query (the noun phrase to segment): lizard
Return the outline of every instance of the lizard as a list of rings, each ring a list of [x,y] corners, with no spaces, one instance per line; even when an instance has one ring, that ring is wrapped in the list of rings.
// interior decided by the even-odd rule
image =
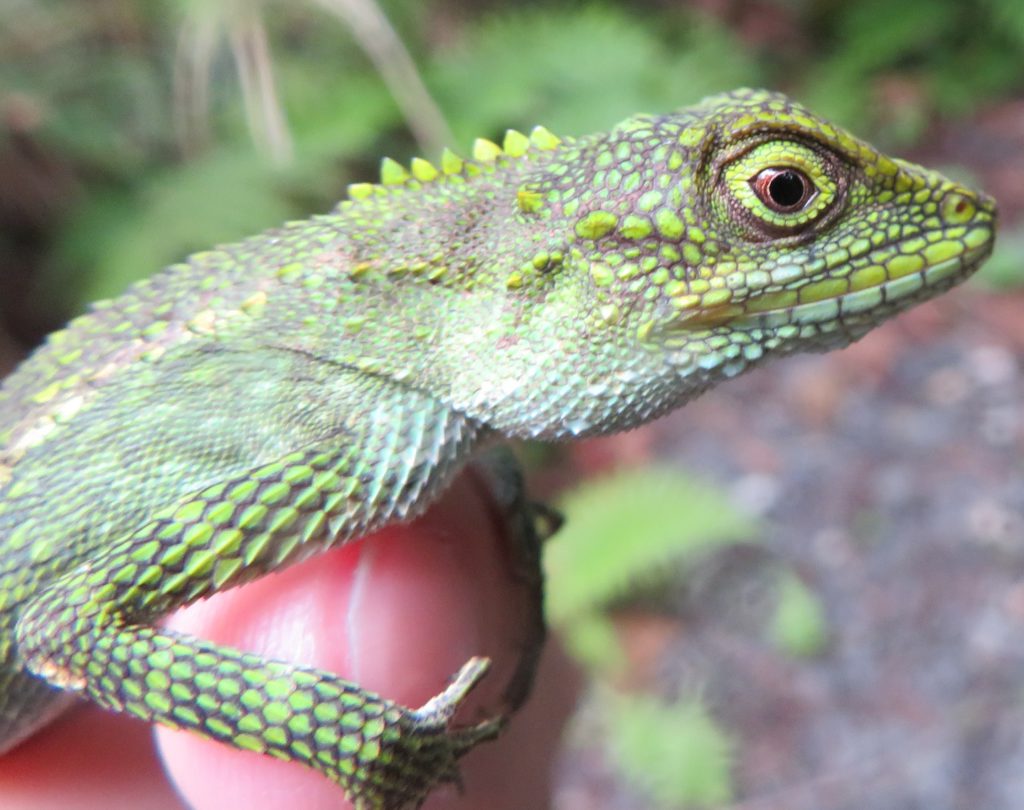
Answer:
[[[506,712],[469,725],[452,714],[487,667],[473,658],[438,696],[418,710],[396,704],[332,673],[256,656],[162,630],[158,618],[179,607],[422,512],[477,450],[502,439],[569,440],[635,428],[771,357],[844,347],[888,318],[965,280],[993,250],[996,201],[925,168],[888,156],[776,91],[736,90],[671,113],[633,116],[603,134],[562,139],[543,127],[476,142],[468,159],[446,150],[437,165],[416,157],[406,166],[385,157],[379,183],[355,183],[333,211],[189,257],[91,309],[48,338],[0,387],[0,747],[10,747],[45,723],[76,693],[107,708],[311,766],[336,782],[359,809],[418,807],[435,785],[456,780],[458,758],[501,728]],[[520,505],[520,536],[531,535],[529,505]]]

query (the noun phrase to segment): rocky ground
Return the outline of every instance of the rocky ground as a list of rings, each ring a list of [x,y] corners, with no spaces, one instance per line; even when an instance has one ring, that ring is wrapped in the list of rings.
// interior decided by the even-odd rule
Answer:
[[[580,450],[582,464],[654,457],[685,467],[728,489],[737,503],[761,517],[763,529],[758,547],[735,549],[708,562],[677,600],[674,615],[632,616],[626,635],[657,639],[641,648],[666,693],[696,686],[737,743],[733,770],[740,795],[732,810],[960,810],[1014,810],[1024,805],[1024,425],[1024,296],[994,293],[964,289],[901,317],[844,352],[786,360],[741,378],[641,432]],[[788,563],[823,601],[829,641],[820,654],[805,660],[782,653],[763,639],[764,570]],[[567,755],[560,808],[642,808],[645,800],[610,779],[598,752],[578,751]]]

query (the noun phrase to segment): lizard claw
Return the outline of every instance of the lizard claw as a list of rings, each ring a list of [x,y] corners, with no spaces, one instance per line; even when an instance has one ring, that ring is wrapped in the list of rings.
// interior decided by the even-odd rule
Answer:
[[[408,713],[416,722],[428,725],[440,721],[446,724],[454,715],[461,703],[489,671],[491,663],[489,658],[476,656],[467,661],[453,677],[451,682],[445,690],[430,699],[419,708]]]
[[[381,755],[356,801],[357,810],[409,810],[420,807],[433,788],[442,783],[453,783],[461,790],[458,760],[480,743],[495,739],[506,723],[505,716],[497,716],[467,727],[449,728],[452,719],[469,694],[488,672],[491,660],[484,657],[473,657],[456,673],[448,687],[416,709],[404,709],[398,724],[398,735]]]

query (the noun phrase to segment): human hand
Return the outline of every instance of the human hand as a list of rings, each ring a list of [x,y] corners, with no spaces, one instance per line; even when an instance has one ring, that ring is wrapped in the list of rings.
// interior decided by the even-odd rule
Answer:
[[[478,717],[473,707],[488,706],[487,716],[500,708],[500,695],[515,668],[529,617],[529,589],[512,575],[509,544],[492,499],[480,479],[469,471],[423,517],[410,524],[393,528],[178,612],[167,623],[170,628],[259,653],[329,669],[408,706],[417,706],[443,689],[451,675],[472,655],[490,655],[494,664],[460,717],[470,724]],[[162,772],[145,725],[92,708],[78,710],[0,760],[0,791],[5,807],[27,810],[50,808],[181,808],[172,784],[194,809],[339,808],[339,788],[306,767],[232,749],[188,733],[159,729],[157,735],[170,779]],[[543,659],[534,695],[497,742],[484,744],[461,760],[465,793],[443,787],[425,806],[431,810],[542,808],[548,804],[551,762],[572,703],[575,680],[565,659],[550,649]]]

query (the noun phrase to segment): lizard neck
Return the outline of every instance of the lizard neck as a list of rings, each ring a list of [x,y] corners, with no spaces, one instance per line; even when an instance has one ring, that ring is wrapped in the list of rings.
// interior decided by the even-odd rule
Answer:
[[[448,189],[443,196],[408,194],[395,199],[375,219],[362,209],[344,208],[306,224],[290,238],[315,247],[291,273],[277,274],[281,287],[271,292],[259,328],[266,339],[429,393],[481,424],[510,437],[551,439],[601,434],[638,426],[706,388],[700,369],[692,369],[681,387],[679,370],[666,363],[663,349],[644,342],[628,324],[627,302],[610,311],[593,280],[599,269],[575,246],[579,238],[562,219],[515,215],[518,190],[530,184],[532,167],[515,164],[473,179],[472,190]]]

